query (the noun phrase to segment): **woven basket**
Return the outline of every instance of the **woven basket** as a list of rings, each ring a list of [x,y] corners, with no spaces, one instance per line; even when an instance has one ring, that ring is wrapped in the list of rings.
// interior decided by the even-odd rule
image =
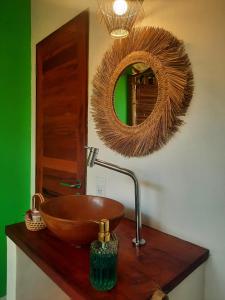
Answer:
[[[29,218],[27,214],[26,213],[25,220],[26,228],[31,231],[38,231],[43,229],[47,227],[42,219],[39,221],[34,221]],[[44,202],[45,200],[43,196],[39,193],[37,193],[33,195],[32,200],[32,210],[36,208],[36,197],[40,198],[39,199],[39,204]]]
[[[35,221],[35,222],[31,220],[26,217],[25,216],[25,220],[26,228],[31,231],[38,231],[43,229],[47,227],[46,226],[43,220],[39,221]]]

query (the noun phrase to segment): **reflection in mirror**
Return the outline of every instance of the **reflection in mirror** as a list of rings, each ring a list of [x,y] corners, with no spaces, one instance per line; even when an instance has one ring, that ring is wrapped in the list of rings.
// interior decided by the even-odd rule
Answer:
[[[157,100],[158,90],[158,86],[156,77],[151,68],[147,64],[140,62],[133,64],[126,67],[119,77],[116,83],[114,91],[114,109],[117,116],[120,121],[128,126],[132,126],[141,124],[150,115],[153,110]]]

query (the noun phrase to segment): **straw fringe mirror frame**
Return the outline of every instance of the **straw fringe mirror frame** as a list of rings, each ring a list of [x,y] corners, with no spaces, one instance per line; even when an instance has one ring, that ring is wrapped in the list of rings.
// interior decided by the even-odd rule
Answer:
[[[185,114],[191,100],[193,92],[193,75],[190,62],[187,54],[185,53],[184,44],[169,32],[161,28],[147,27],[141,27],[133,30],[127,39],[120,40],[116,40],[110,49],[106,52],[93,80],[92,113],[96,126],[97,131],[101,139],[108,147],[127,157],[136,157],[148,155],[164,146],[178,129],[183,122],[181,118]],[[144,122],[138,125],[132,126],[125,125],[118,119],[114,110],[114,89],[119,76],[126,67],[136,62],[142,62],[148,65],[153,71],[156,77],[158,84],[158,97],[154,108],[151,113]]]

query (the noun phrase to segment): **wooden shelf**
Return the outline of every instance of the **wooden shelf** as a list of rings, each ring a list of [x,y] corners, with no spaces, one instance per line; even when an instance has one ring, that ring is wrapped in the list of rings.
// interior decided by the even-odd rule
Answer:
[[[143,235],[147,242],[146,245],[140,248],[136,248],[132,245],[131,241],[135,234],[135,223],[127,219],[123,219],[116,231],[120,241],[118,265],[118,282],[115,288],[109,292],[98,292],[91,287],[88,277],[89,271],[89,248],[76,248],[59,240],[50,233],[48,229],[37,232],[31,232],[27,230],[24,223],[20,223],[7,226],[6,231],[7,236],[19,247],[60,287],[74,300],[89,299],[126,300],[149,299],[154,291],[160,287],[166,294],[173,289],[186,277],[204,262],[209,257],[209,251],[203,248],[159,231],[145,226],[143,228]]]

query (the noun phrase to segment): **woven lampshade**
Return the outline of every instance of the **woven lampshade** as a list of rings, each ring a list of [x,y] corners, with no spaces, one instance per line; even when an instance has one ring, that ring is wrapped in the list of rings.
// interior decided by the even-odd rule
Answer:
[[[124,38],[128,36],[136,21],[143,17],[144,14],[142,5],[144,0],[98,0],[99,10],[100,16],[104,21],[107,27],[108,31],[113,38]]]

